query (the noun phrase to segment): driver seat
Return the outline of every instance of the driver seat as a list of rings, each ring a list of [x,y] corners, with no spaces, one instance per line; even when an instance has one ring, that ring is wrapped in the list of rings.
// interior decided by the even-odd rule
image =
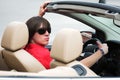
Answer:
[[[42,70],[45,70],[44,66],[31,55],[26,51],[23,49],[26,44],[27,44],[28,40],[28,30],[26,24],[24,22],[20,22],[14,21],[15,22],[10,22],[12,23],[8,24],[4,32],[2,39],[1,46],[3,47],[2,54],[3,57],[6,63],[11,70],[14,69],[17,71],[26,72],[38,72]]]
[[[51,68],[53,68],[59,66],[64,66],[76,60],[77,57],[81,55],[83,46],[82,37],[79,31],[74,29],[72,29],[66,28],[58,32],[53,42],[53,44],[51,50],[51,57],[54,59],[51,63]]]
[[[83,76],[86,77],[91,76],[89,77],[93,76],[96,77],[96,76],[98,77],[94,72],[87,67],[81,63],[79,62],[81,61],[76,61],[76,58],[81,55],[83,45],[82,38],[80,32],[78,30],[67,28],[60,30],[56,35],[54,39],[53,44],[51,50],[51,56],[53,59],[53,61],[51,63],[51,69],[39,72],[39,75],[43,76],[54,77],[79,77]]]

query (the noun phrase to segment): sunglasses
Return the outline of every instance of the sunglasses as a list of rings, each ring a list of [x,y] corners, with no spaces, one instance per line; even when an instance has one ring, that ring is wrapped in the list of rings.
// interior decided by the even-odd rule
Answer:
[[[47,30],[50,35],[51,31],[51,30],[42,29],[42,28],[37,31],[37,32],[42,35],[43,33],[44,35]]]

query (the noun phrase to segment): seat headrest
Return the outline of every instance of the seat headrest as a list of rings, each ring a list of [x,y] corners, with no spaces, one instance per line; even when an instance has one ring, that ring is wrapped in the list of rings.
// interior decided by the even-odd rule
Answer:
[[[54,39],[51,51],[51,57],[55,59],[56,60],[66,63],[71,62],[69,61],[75,60],[79,55],[80,57],[80,55],[82,51],[83,46],[82,37],[79,31],[75,29],[74,29],[67,28],[63,29],[57,33]]]
[[[1,46],[6,49],[13,51],[17,50],[23,47],[27,44],[28,40],[28,30],[27,25],[23,22],[19,22],[16,21],[9,23],[6,28],[3,34],[2,39]]]

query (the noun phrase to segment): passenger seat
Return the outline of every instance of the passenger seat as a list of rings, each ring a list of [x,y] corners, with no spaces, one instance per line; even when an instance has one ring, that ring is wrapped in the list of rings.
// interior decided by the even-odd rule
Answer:
[[[4,59],[6,63],[11,70],[14,69],[17,71],[26,72],[38,72],[44,70],[45,70],[44,66],[31,55],[23,49],[26,44],[27,44],[28,40],[28,35],[29,37],[28,32],[27,25],[23,22],[14,21],[14,22],[9,23],[6,28],[3,35],[1,45],[3,48],[2,52],[3,56]]]

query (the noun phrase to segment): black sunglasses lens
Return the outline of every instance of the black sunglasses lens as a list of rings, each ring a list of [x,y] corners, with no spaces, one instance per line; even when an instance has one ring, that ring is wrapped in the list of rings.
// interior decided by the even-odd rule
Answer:
[[[50,32],[51,34],[51,30],[47,30],[49,34]]]
[[[39,29],[37,32],[40,34],[43,34],[47,31],[43,29]]]
[[[40,34],[43,34],[47,31],[44,29],[39,29],[37,32]],[[49,34],[50,32],[51,34],[51,30],[47,30]]]

